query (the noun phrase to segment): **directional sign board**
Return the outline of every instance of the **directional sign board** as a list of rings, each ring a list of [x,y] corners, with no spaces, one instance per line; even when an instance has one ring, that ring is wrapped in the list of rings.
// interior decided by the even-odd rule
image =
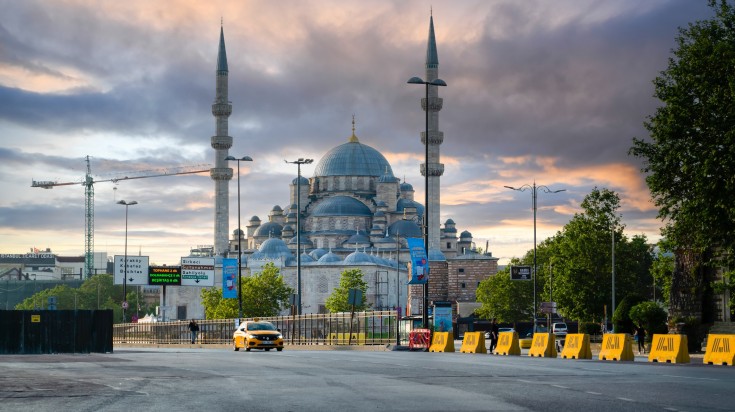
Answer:
[[[540,302],[540,311],[541,313],[550,314],[554,314],[558,312],[556,312],[557,306],[556,302]]]
[[[123,285],[123,277],[127,280],[124,282],[128,285],[148,285],[149,256],[139,256],[127,255],[127,266],[125,263],[125,256],[119,255],[115,255],[114,260],[114,284]]]
[[[149,271],[149,285],[181,285],[181,266],[150,266]]]
[[[199,258],[181,257],[181,286],[195,286],[210,287],[214,286],[214,272],[215,258]]]
[[[532,279],[531,275],[532,271],[531,270],[531,266],[511,266],[511,280],[530,280]]]

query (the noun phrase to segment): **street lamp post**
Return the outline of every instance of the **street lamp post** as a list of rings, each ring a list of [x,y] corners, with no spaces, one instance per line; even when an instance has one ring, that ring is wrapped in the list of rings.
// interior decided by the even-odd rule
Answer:
[[[314,159],[308,159],[300,158],[295,161],[290,161],[284,160],[286,163],[295,164],[297,165],[297,207],[296,220],[297,232],[296,230],[297,238],[297,300],[296,304],[297,308],[297,315],[301,315],[302,311],[301,300],[302,302],[301,279],[301,240],[300,236],[301,232],[300,217],[301,213],[300,200],[300,180],[301,176],[300,169],[302,164],[311,164]]]
[[[241,283],[241,258],[242,252],[241,243],[242,233],[241,229],[240,196],[240,161],[254,161],[250,156],[244,156],[241,158],[236,158],[232,156],[227,156],[224,160],[237,162],[238,189],[237,193],[238,203],[238,256],[237,260],[238,264],[238,282],[237,286],[238,294],[238,320],[243,318],[242,306]]]
[[[127,297],[126,293],[127,273],[127,248],[128,226],[128,212],[129,206],[138,204],[137,201],[126,202],[124,199],[116,203],[126,206],[125,207],[125,233],[124,266],[123,291],[123,304],[122,302],[123,323],[127,322],[126,321]]]
[[[419,77],[413,77],[408,80],[407,84],[420,84],[425,85],[425,133],[424,137],[425,153],[424,173],[425,181],[425,199],[424,222],[424,243],[427,260],[427,267],[429,267],[429,229],[430,225],[429,218],[429,105],[429,86],[447,86],[446,82],[440,79],[436,79],[431,81],[425,81]],[[429,280],[427,276],[426,282],[423,286],[423,301],[422,320],[424,328],[428,328],[428,311],[429,293],[428,284]]]
[[[537,203],[537,193],[540,188],[545,193],[557,193],[565,191],[567,189],[553,190],[553,191],[544,185],[536,185],[535,180],[532,185],[526,184],[519,187],[503,186],[512,190],[521,191],[530,190],[532,195],[533,222],[534,236],[533,275],[533,320],[535,326],[537,310],[536,294],[536,273],[537,269],[536,236],[536,225]]]

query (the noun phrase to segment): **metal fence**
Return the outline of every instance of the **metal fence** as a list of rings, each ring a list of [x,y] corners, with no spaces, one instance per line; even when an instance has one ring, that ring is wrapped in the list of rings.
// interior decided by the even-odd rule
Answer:
[[[391,344],[406,340],[411,326],[402,321],[400,326],[395,311],[356,312],[353,317],[348,313],[312,314],[296,316],[262,317],[258,319],[273,323],[281,332],[286,342],[290,344],[307,345],[378,345]],[[158,344],[187,344],[191,342],[191,336],[188,326],[188,320],[168,322],[114,324],[113,343]],[[198,320],[200,330],[197,343],[204,344],[231,344],[236,325],[237,319]],[[251,320],[253,318],[246,318],[242,321]],[[400,341],[396,335],[400,334]]]

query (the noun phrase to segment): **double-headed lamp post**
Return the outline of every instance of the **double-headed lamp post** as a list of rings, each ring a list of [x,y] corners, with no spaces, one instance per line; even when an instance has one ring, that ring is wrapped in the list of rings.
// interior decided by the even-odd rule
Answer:
[[[300,217],[301,213],[300,200],[300,190],[301,176],[300,169],[302,164],[311,164],[314,159],[308,159],[300,158],[294,161],[290,161],[284,160],[286,163],[295,164],[297,165],[297,205],[296,222],[297,230],[296,228],[297,246],[296,252],[297,258],[297,289],[296,314],[301,316],[302,312],[301,299],[302,295],[301,268],[301,240],[300,236],[301,232]]]
[[[240,199],[240,161],[254,161],[250,156],[244,156],[241,158],[236,158],[232,156],[227,156],[224,160],[237,162],[238,189],[237,193],[238,201],[238,256],[237,260],[238,266],[238,281],[237,285],[238,295],[238,306],[239,310],[238,315],[238,319],[242,319],[243,315],[242,308],[241,281],[241,267],[242,269],[241,260],[242,251],[241,244],[242,233],[241,226]]]
[[[116,203],[126,206],[125,207],[125,229],[124,264],[123,293],[123,302],[122,306],[123,318],[123,323],[127,322],[126,321],[127,297],[126,293],[127,273],[127,247],[128,225],[128,210],[129,206],[138,204],[137,201],[126,202],[124,199]]]
[[[424,243],[427,260],[427,265],[429,265],[429,229],[430,225],[429,216],[429,176],[430,172],[429,163],[429,110],[430,106],[429,101],[429,86],[447,86],[446,82],[440,79],[436,79],[432,81],[425,81],[419,77],[413,77],[408,80],[407,84],[418,84],[425,85],[425,101],[424,105],[425,115],[425,133],[424,137],[425,153],[424,173],[425,181],[424,239]],[[429,300],[428,277],[426,282],[423,286],[423,301],[422,320],[424,328],[428,328],[428,306]]]
[[[526,184],[517,188],[509,186],[503,186],[509,189],[519,191],[523,191],[530,190],[532,195],[533,222],[534,234],[533,277],[533,320],[535,326],[537,310],[536,294],[536,273],[537,269],[536,246],[536,224],[537,202],[537,193],[539,189],[546,193],[557,193],[565,191],[567,189],[553,190],[549,189],[546,185],[536,185],[535,180],[532,185]]]

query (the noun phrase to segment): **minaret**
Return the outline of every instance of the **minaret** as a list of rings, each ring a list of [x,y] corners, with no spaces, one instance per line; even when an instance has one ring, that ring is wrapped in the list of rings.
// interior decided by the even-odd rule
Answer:
[[[439,129],[439,119],[438,112],[442,109],[443,99],[438,97],[438,86],[429,86],[428,99],[422,98],[421,104],[424,111],[428,110],[429,156],[428,178],[429,186],[428,191],[429,203],[429,222],[433,223],[429,226],[429,250],[432,254],[440,250],[440,179],[444,171],[444,166],[440,161],[440,146],[443,141],[443,133]],[[425,81],[429,82],[438,79],[438,56],[432,15],[430,19],[426,59],[426,74]],[[421,168],[422,176],[426,176],[426,165],[422,164]],[[425,132],[421,132],[422,146],[426,140]]]
[[[229,214],[229,182],[234,174],[225,159],[228,155],[228,150],[232,145],[232,137],[228,135],[228,118],[232,111],[232,106],[228,100],[228,69],[224,38],[223,27],[221,27],[216,72],[216,96],[212,108],[212,113],[215,118],[216,127],[215,135],[211,137],[211,145],[215,152],[215,165],[210,171],[210,176],[215,184],[215,199],[214,256],[223,256],[229,248],[228,236]]]

